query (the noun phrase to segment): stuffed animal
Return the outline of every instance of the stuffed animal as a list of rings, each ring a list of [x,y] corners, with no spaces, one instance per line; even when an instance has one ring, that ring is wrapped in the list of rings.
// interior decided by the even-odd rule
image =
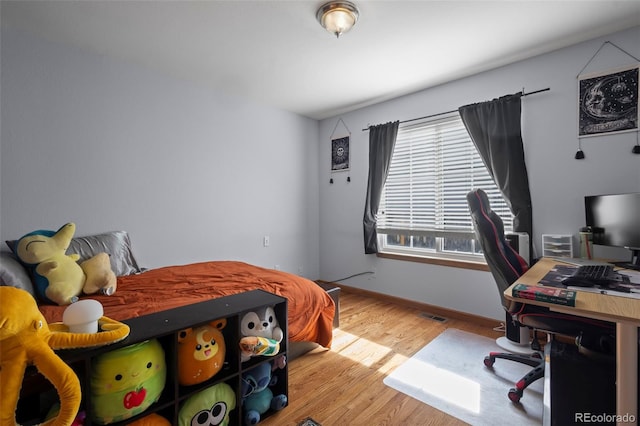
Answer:
[[[276,342],[271,342],[267,341],[262,343],[262,347],[265,345],[274,347],[275,343],[280,343],[283,338],[283,332],[280,327],[273,308],[271,307],[265,307],[258,310],[248,312],[241,318],[241,337],[260,337],[270,339]],[[241,352],[241,358],[242,362],[249,360],[251,356],[256,355],[253,351],[248,349],[251,347],[251,342],[241,340],[240,344]],[[261,354],[266,356],[266,353]],[[271,354],[275,355],[276,352]]]
[[[61,405],[58,415],[44,424],[59,425],[69,425],[73,423],[79,409],[81,398],[81,390],[79,381],[74,371],[53,351],[59,349],[83,348],[103,345],[119,341],[127,337],[130,331],[128,325],[102,317],[99,322],[100,333],[71,333],[63,323],[48,324],[40,312],[33,296],[24,290],[7,286],[0,286],[0,387],[2,394],[0,401],[0,425],[15,425],[15,413],[26,366],[32,364],[52,383],[58,392]]]
[[[229,384],[222,382],[206,388],[188,397],[181,406],[178,415],[178,426],[226,426],[229,424],[231,411],[236,408],[236,396],[233,390]]]
[[[90,414],[92,422],[105,425],[126,420],[143,412],[153,404],[159,400],[166,383],[167,370],[164,350],[158,340],[154,338],[104,353],[92,359],[90,382],[90,397],[92,409]]]
[[[96,255],[80,263],[80,266],[84,272],[86,277],[82,292],[86,294],[93,294],[98,292],[107,295],[111,295],[115,293],[117,286],[117,278],[111,267],[109,255],[103,252]]]
[[[276,340],[262,337],[252,336],[241,337],[239,345],[241,350],[241,356],[243,360],[246,360],[253,356],[263,355],[264,356],[273,356],[278,354],[280,349],[280,344]]]
[[[152,413],[136,420],[130,423],[129,422],[129,426],[171,426],[171,423],[166,419],[160,415],[156,413]]]
[[[78,254],[66,255],[66,251],[73,237],[76,228],[74,223],[67,223],[57,231],[39,230],[25,235],[18,240],[13,250],[20,260],[32,271],[37,294],[44,300],[53,302],[59,305],[74,303],[85,288],[85,293],[93,293],[102,288],[108,288],[112,293],[115,289],[116,278],[110,266],[108,255],[101,256],[96,260],[89,259],[83,263],[84,267],[77,263],[79,258]]]
[[[178,380],[181,385],[194,385],[205,381],[217,374],[223,368],[226,352],[226,347],[223,335],[221,331],[226,325],[226,319],[219,319],[199,327],[182,330],[178,335]]]
[[[242,395],[243,418],[244,424],[250,425],[254,425],[260,422],[262,416],[270,409],[274,411],[282,410],[288,403],[287,395],[283,394],[274,395],[270,386],[274,386],[277,381],[277,377],[272,375],[272,371],[278,368],[284,368],[286,361],[283,354],[275,360],[273,365],[267,362],[260,364],[243,374],[241,391]]]
[[[128,423],[129,426],[171,426],[171,423],[166,419],[160,415],[156,413],[151,413],[132,422]],[[70,426],[84,426],[86,419],[86,411],[80,411],[73,422]],[[54,416],[58,415],[59,409],[59,403],[55,403],[47,417],[47,420]]]

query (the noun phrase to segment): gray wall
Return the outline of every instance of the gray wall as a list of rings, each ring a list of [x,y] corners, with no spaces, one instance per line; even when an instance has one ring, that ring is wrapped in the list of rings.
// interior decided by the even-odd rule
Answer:
[[[366,125],[418,117],[522,90],[529,91],[550,87],[550,91],[523,99],[524,144],[533,198],[535,243],[539,250],[541,233],[575,233],[583,223],[582,197],[587,194],[640,191],[640,157],[629,154],[637,135],[629,134],[583,139],[586,160],[573,160],[576,149],[576,75],[606,39],[600,39],[319,122],[219,93],[151,70],[68,46],[59,45],[2,29],[0,165],[0,235],[3,241],[36,229],[54,229],[69,221],[76,221],[78,236],[116,229],[129,230],[140,264],[151,267],[213,259],[237,259],[302,274],[309,277],[331,280],[374,269],[377,274],[348,279],[345,284],[497,319],[503,316],[495,285],[487,272],[380,259],[362,252],[362,218],[367,175],[368,133],[361,131]],[[340,117],[351,132],[351,171],[330,174],[330,137]],[[630,63],[630,58],[607,45],[585,71],[599,71]],[[605,38],[640,58],[640,27]],[[349,133],[340,123],[333,137]],[[262,247],[262,236],[270,235],[271,246]]]
[[[214,259],[235,259],[318,277],[318,121],[225,95],[138,66],[71,47],[52,43],[2,28],[1,169],[0,232],[2,240],[17,238],[35,229],[56,229],[70,220],[77,224],[76,236],[121,229],[130,232],[134,250],[142,266],[153,267]],[[263,247],[264,235],[270,235],[270,247]]]
[[[572,159],[578,147],[577,130],[577,76],[605,40],[611,41],[636,57],[640,57],[640,26],[608,37],[594,40],[417,93],[322,121],[320,125],[320,272],[323,279],[337,279],[366,271],[376,271],[375,275],[364,275],[346,280],[345,284],[457,310],[500,319],[503,315],[498,293],[489,273],[385,259],[363,254],[362,219],[368,167],[368,132],[360,130],[371,124],[410,119],[456,109],[462,105],[491,99],[523,90],[527,92],[547,88],[551,91],[523,98],[523,140],[532,196],[534,233],[533,240],[539,254],[542,233],[573,234],[577,251],[577,231],[584,224],[583,197],[587,195],[640,191],[640,155],[630,154],[637,139],[636,132],[583,139],[582,146],[587,158],[581,161]],[[350,183],[346,182],[347,172],[330,174],[330,144],[331,134],[340,117],[352,133]],[[587,73],[603,71],[620,66],[634,64],[634,60],[611,45],[606,45],[583,72]],[[629,252],[623,250],[597,251],[596,255],[621,257],[626,260]],[[332,176],[335,184],[328,184]]]

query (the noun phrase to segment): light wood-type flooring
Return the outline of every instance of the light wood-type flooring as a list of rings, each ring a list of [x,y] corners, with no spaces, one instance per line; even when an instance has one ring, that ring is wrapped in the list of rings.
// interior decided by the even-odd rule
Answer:
[[[289,407],[259,423],[264,426],[296,425],[308,416],[325,426],[362,426],[390,425],[415,426],[436,425],[441,426],[466,424],[461,421],[384,385],[383,378],[447,328],[455,328],[494,338],[499,337],[501,333],[492,329],[488,322],[447,318],[446,322],[439,322],[426,316],[419,309],[403,306],[386,299],[342,290],[340,297],[340,328],[335,330],[332,348],[328,350],[320,348],[292,361],[289,365]],[[483,368],[482,359],[478,359],[478,368]]]

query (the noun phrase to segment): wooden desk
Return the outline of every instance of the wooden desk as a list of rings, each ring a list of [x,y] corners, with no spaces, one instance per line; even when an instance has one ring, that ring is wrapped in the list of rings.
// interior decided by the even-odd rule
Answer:
[[[512,296],[512,288],[517,283],[536,285],[557,264],[563,264],[556,260],[544,258],[538,262],[504,292],[505,297],[510,300],[547,307],[554,311],[568,314],[614,322],[616,323],[616,411],[619,416],[632,417],[637,423],[638,415],[637,399],[638,381],[638,326],[640,326],[640,299],[577,291],[575,307],[565,306],[532,300],[516,298]],[[618,424],[630,424],[619,420]]]

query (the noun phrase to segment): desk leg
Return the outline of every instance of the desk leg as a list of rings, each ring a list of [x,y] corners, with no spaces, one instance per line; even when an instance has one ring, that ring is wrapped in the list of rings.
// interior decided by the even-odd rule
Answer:
[[[638,339],[638,326],[633,324],[617,322],[616,351],[617,356],[616,377],[617,414],[626,418],[634,418],[637,422],[637,387],[638,379],[637,375]],[[617,424],[628,424],[630,423],[622,421]]]

